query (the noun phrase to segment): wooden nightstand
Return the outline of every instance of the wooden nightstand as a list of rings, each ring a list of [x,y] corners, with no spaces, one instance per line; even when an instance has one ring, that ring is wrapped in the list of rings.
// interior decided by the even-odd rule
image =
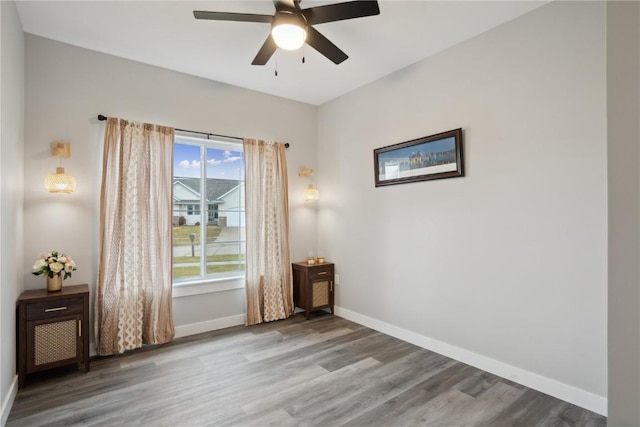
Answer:
[[[293,292],[294,304],[298,307],[304,309],[306,318],[308,320],[312,311],[325,308],[329,308],[332,314],[334,311],[334,263],[328,263],[309,265],[305,262],[292,263],[293,275]]]
[[[49,292],[45,289],[32,290],[23,292],[17,302],[18,357],[19,377],[19,388],[24,387],[27,374],[65,365],[77,363],[83,363],[85,372],[89,372],[89,289],[87,284],[81,285],[64,286],[60,292]]]

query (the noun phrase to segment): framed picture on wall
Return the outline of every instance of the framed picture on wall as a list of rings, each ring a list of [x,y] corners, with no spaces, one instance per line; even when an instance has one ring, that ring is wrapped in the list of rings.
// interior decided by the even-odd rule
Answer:
[[[462,128],[436,134],[380,148],[374,150],[374,174],[376,187],[403,183],[464,176]]]

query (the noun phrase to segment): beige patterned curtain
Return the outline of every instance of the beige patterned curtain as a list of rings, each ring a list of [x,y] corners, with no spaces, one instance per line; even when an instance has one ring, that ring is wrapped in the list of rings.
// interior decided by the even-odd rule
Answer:
[[[172,198],[172,165],[174,128],[165,127],[108,117],[105,135],[101,199],[100,252],[96,307],[96,346],[98,355],[109,355],[140,347],[144,344],[162,344],[174,337],[171,294],[172,288],[172,237],[171,232]]]
[[[288,233],[289,216],[288,211],[288,190],[286,161],[284,144],[250,139],[244,139],[245,173],[246,253],[246,324],[251,325],[290,317],[293,311],[291,273]]]

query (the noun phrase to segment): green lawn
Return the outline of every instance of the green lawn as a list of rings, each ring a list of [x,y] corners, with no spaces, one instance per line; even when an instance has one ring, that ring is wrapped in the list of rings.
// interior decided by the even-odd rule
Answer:
[[[173,278],[191,277],[196,277],[200,275],[200,266],[190,266],[186,267],[173,267]],[[207,274],[211,274],[227,272],[238,271],[244,271],[245,267],[245,263],[239,265],[235,264],[219,265],[207,266]]]
[[[244,261],[245,257],[244,254],[236,255],[238,254],[226,254],[224,255],[211,255],[207,256],[207,262],[215,262],[238,261]],[[193,257],[187,256],[181,257],[173,257],[173,264],[187,263],[200,262],[200,256]]]
[[[199,245],[200,241],[200,226],[190,225],[173,227],[173,245],[176,246],[191,245],[190,234],[195,233],[195,238],[194,242]],[[206,238],[208,244],[215,241],[221,232],[221,228],[216,226],[206,226]]]
[[[207,265],[207,274],[211,274],[236,271],[244,271],[245,267],[245,258],[244,254],[225,254],[223,255],[211,255],[207,256],[207,262],[229,262],[229,264],[215,265]],[[188,256],[176,257],[173,258],[173,278],[194,277],[200,276],[200,266],[178,266],[184,264],[200,263],[200,255],[193,257]],[[200,226],[186,226],[173,227],[173,246],[182,246],[191,245],[190,234],[195,233],[194,244],[200,244]],[[217,239],[221,232],[221,228],[216,226],[206,226],[207,243],[213,242]]]

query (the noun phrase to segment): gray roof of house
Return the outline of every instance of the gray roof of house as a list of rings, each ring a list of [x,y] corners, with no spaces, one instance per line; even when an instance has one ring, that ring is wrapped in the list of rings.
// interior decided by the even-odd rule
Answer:
[[[218,200],[222,196],[239,185],[240,181],[236,180],[230,180],[211,178],[206,179],[206,188],[207,192],[206,197],[207,201],[213,201]],[[201,178],[175,177],[174,179],[174,183],[179,182],[199,194],[201,190],[200,188]]]

